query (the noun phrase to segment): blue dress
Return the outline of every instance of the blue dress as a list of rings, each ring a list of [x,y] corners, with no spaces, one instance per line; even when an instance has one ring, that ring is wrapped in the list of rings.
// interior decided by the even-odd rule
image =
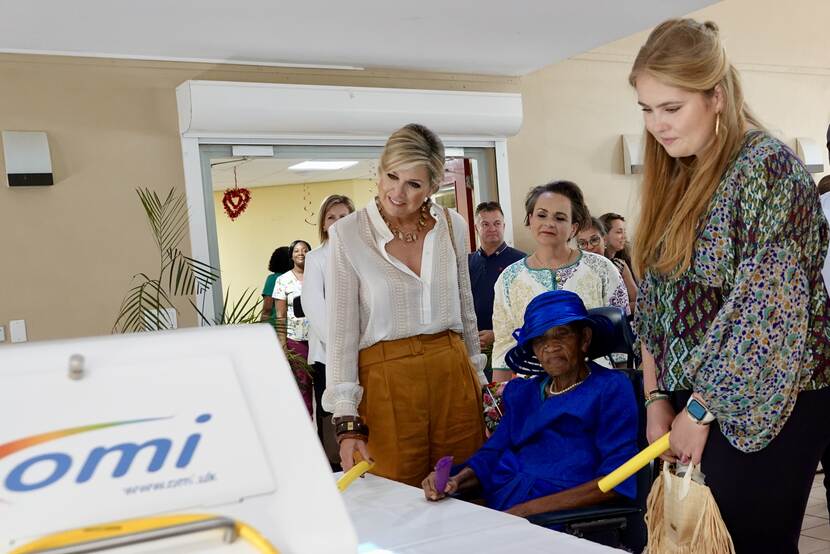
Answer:
[[[608,474],[637,453],[638,416],[634,392],[627,375],[589,362],[590,374],[585,381],[569,392],[544,399],[543,388],[550,380],[546,375],[510,381],[504,392],[505,414],[496,431],[475,455],[458,469],[469,466],[480,481],[487,505],[493,509],[506,510],[517,504],[572,488]],[[632,499],[636,496],[636,481],[632,476],[613,490]]]

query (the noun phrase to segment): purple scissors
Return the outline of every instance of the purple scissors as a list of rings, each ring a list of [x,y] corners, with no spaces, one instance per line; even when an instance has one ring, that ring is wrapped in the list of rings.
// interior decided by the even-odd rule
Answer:
[[[436,473],[435,482],[436,489],[438,493],[443,493],[448,481],[450,471],[453,461],[453,456],[446,456],[439,459],[434,468]]]

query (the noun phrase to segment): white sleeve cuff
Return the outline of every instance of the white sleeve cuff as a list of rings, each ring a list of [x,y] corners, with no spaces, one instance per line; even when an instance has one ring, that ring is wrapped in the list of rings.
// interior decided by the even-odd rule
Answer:
[[[484,373],[484,369],[487,363],[487,358],[485,354],[478,354],[476,355],[470,356],[470,361],[478,376],[479,380],[482,385],[488,384],[488,381]]]
[[[361,401],[363,392],[363,388],[359,385],[355,383],[341,383],[336,385],[327,387],[323,394],[321,403],[324,410],[333,413],[334,417],[345,416],[354,416],[358,415],[358,407]]]

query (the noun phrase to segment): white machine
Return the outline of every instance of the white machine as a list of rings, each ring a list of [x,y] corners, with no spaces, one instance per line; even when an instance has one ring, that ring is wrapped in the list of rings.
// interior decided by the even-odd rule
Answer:
[[[181,330],[29,344],[0,348],[0,551],[12,553],[60,553],[101,551],[121,545],[119,552],[203,552],[356,553],[357,538],[289,368],[271,328],[264,324],[232,327]]]

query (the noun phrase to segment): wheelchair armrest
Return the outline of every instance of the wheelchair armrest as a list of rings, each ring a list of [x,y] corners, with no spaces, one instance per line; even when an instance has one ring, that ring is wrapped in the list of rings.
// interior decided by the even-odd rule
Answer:
[[[537,514],[527,517],[528,521],[533,524],[545,527],[556,525],[563,525],[567,524],[629,516],[641,513],[640,509],[633,505],[600,505],[576,509],[547,512],[541,514]]]

